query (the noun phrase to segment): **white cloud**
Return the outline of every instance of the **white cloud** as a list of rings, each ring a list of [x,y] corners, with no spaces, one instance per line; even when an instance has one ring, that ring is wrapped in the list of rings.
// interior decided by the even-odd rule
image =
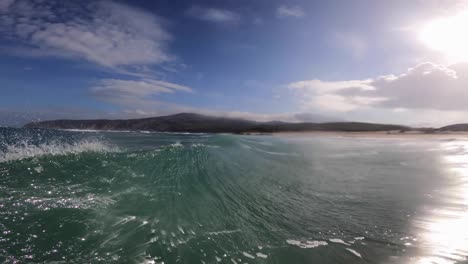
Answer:
[[[468,111],[468,104],[466,98],[468,98],[468,64],[457,64],[449,67],[426,62],[409,69],[404,74],[379,76],[371,79],[342,81],[329,81],[313,80],[290,83],[287,88],[295,92],[303,110],[309,110],[339,112],[344,112],[381,109],[387,109],[397,113],[404,114],[411,110],[424,111],[438,111],[463,112]]]
[[[187,10],[187,14],[192,17],[202,20],[211,22],[220,23],[237,23],[240,19],[240,15],[235,12],[225,9],[206,7],[194,6]]]
[[[305,16],[305,13],[301,7],[297,6],[289,6],[281,5],[283,6],[279,6],[276,11],[277,16],[281,18],[288,17],[292,17],[299,18]]]
[[[304,89],[312,91],[317,94],[321,94],[333,92],[345,89],[375,90],[375,88],[371,85],[372,79],[364,80],[356,80],[340,81],[328,82],[315,79],[312,80],[295,82],[288,85],[289,89],[299,89],[304,90]]]
[[[149,13],[139,9],[115,2],[107,1],[100,1],[96,2],[24,0],[8,1],[0,0],[0,12],[0,28],[0,33],[20,44],[9,49],[9,54],[28,56],[52,56],[75,60],[83,60],[101,66],[114,73],[132,76],[136,80],[103,79],[95,86],[90,89],[91,95],[96,98],[119,105],[152,104],[157,103],[155,96],[162,93],[187,92],[192,92],[192,88],[153,79],[159,74],[153,70],[152,66],[158,66],[162,69],[170,69],[169,63],[175,59],[167,50],[167,45],[172,37],[164,28],[161,19]]]
[[[35,48],[37,53],[64,57],[81,59],[107,67],[131,66],[138,65],[159,64],[173,60],[172,56],[167,52],[165,47],[171,37],[164,29],[160,20],[156,17],[144,11],[126,5],[108,1],[104,1],[91,4],[85,4],[78,2],[32,1],[18,0],[8,5],[4,1],[0,7],[9,6],[8,10],[0,20],[0,30],[10,37],[19,41],[29,47]]]
[[[361,107],[374,105],[385,98],[370,98],[357,95],[351,96],[344,96],[337,93],[346,90],[371,91],[376,89],[371,84],[373,80],[355,80],[343,81],[327,82],[316,79],[313,80],[301,81],[289,84],[288,88],[294,91],[300,99],[301,103],[303,109],[317,109],[333,111],[349,111]]]

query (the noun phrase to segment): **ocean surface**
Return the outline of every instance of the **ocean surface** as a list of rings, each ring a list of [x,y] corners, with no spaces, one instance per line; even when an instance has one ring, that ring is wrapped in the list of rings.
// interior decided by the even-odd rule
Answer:
[[[458,140],[418,139],[350,138],[334,136],[255,136],[134,132],[92,132],[0,128],[0,263],[315,263],[468,263],[468,141]]]

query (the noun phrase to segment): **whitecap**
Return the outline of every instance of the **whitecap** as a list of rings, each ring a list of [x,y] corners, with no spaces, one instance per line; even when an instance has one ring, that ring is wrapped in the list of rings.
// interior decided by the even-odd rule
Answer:
[[[197,148],[203,148],[201,147],[210,148],[220,148],[220,146],[213,145],[209,145],[200,143],[195,143],[191,145],[192,147]]]
[[[251,259],[255,259],[255,256],[252,255],[246,252],[242,252],[242,254],[246,257]]]
[[[346,248],[346,250],[347,250],[356,256],[360,258],[362,258],[361,254],[356,251],[355,250],[350,248]]]
[[[40,164],[39,166],[37,166],[33,169],[38,173],[42,173],[44,170],[42,166]]]
[[[285,241],[287,242],[285,243],[292,245],[297,246],[301,248],[314,248],[316,247],[328,245],[329,244],[325,241],[307,241],[303,242],[295,240],[290,239]]]
[[[183,147],[183,146],[180,141],[176,141],[175,143],[171,144],[170,145],[170,146],[175,147]]]
[[[114,152],[119,150],[118,148],[97,140],[83,140],[72,143],[63,143],[55,141],[36,145],[25,142],[9,145],[6,146],[5,150],[0,151],[0,163],[4,162],[20,160],[28,158],[37,157],[48,155],[56,156],[58,155],[77,154],[85,152]]]
[[[77,132],[102,132],[101,130],[85,129],[57,129],[62,131]]]
[[[237,230],[225,230],[219,231],[209,232],[206,234],[212,235],[227,234],[233,233],[240,232],[240,229],[235,229]]]
[[[122,225],[127,223],[136,219],[136,216],[127,216],[125,217],[124,217],[115,223],[114,222],[113,226]]]
[[[344,244],[344,245],[348,245],[349,246],[350,244],[343,241],[342,239],[333,238],[328,240],[331,241],[329,242]]]
[[[178,230],[183,234],[185,234],[185,233],[181,226],[178,226]]]

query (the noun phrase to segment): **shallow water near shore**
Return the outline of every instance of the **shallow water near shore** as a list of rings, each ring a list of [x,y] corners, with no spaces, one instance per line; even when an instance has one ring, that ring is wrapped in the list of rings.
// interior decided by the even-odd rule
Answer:
[[[468,141],[463,140],[372,138],[345,138],[333,136],[243,136],[233,135],[131,132],[89,132],[0,128],[0,262],[5,263],[344,263],[466,263],[468,254]]]

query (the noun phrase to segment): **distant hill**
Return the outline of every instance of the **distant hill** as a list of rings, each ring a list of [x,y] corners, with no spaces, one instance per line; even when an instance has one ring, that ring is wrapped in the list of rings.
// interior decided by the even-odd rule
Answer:
[[[200,132],[223,133],[242,133],[257,132],[261,133],[282,132],[321,131],[333,131],[354,132],[375,131],[406,130],[410,129],[409,127],[397,125],[365,123],[357,122],[341,122],[319,123],[293,123],[273,121],[274,122],[260,122],[248,120],[222,117],[209,116],[191,113],[181,113],[179,114],[156,117],[137,119],[115,120],[98,119],[96,120],[57,120],[37,122],[33,122],[25,125],[25,127],[32,128],[74,129],[113,130],[142,130],[166,132]]]
[[[455,124],[442,127],[437,130],[441,131],[468,131],[468,123],[463,123],[461,124]]]

